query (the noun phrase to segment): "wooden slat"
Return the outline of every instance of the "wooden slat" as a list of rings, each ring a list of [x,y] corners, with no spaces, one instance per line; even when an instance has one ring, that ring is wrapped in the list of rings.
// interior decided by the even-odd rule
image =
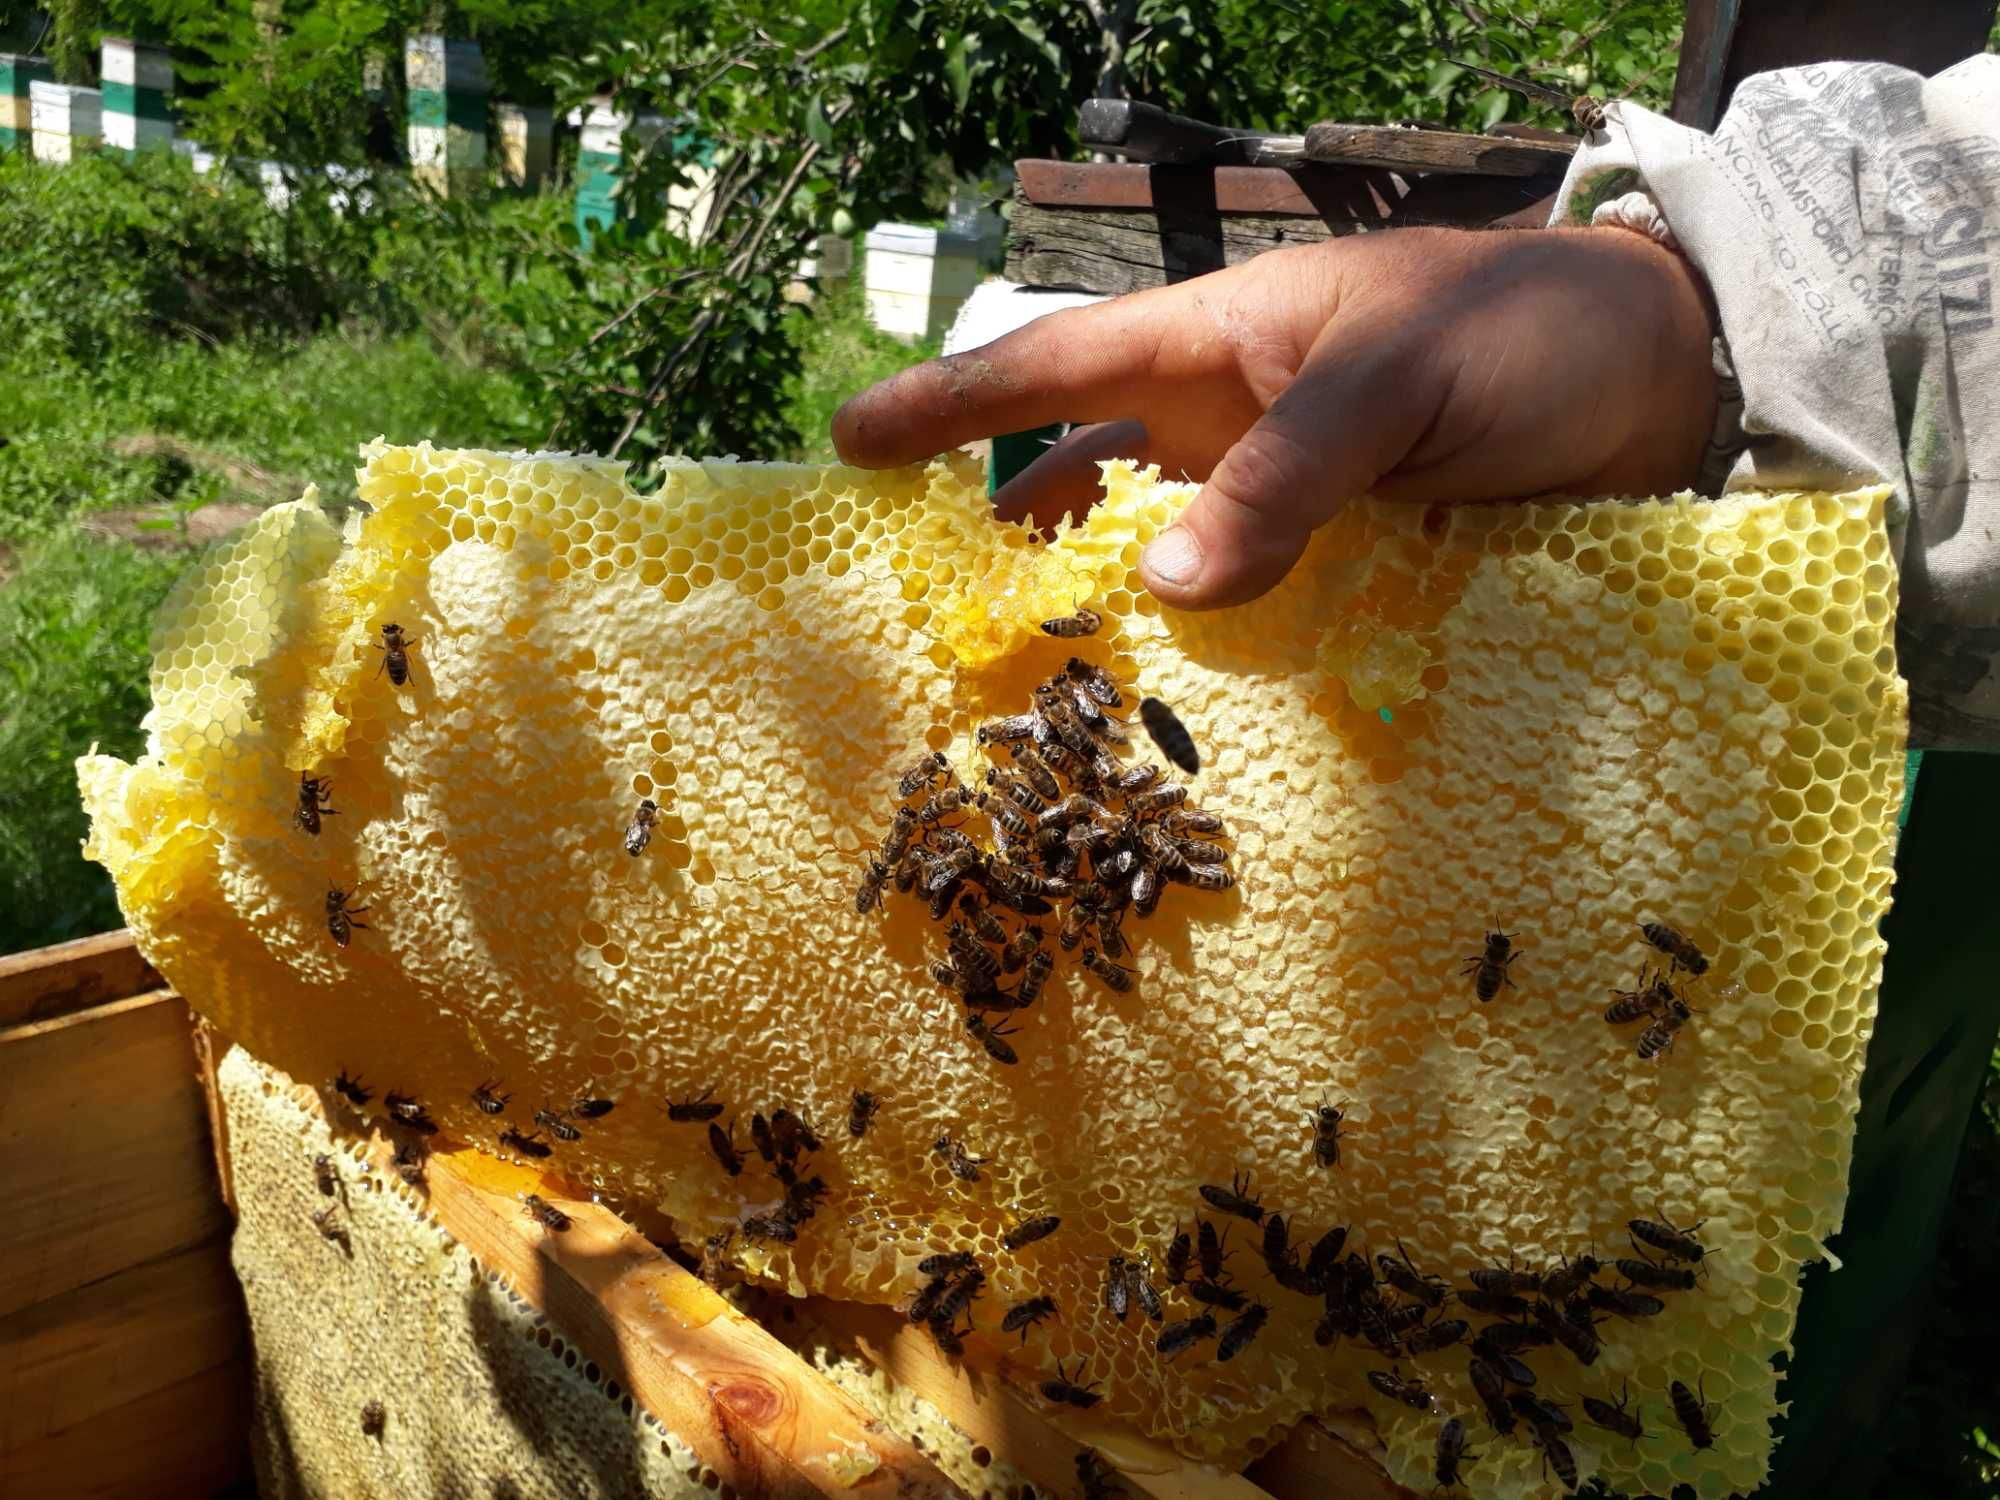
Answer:
[[[164,987],[161,978],[139,954],[128,929],[0,957],[0,1030],[26,1023],[44,1021],[113,1000],[126,998]]]
[[[1374,167],[1405,172],[1433,172],[1524,177],[1563,172],[1577,144],[1500,138],[1402,127],[1320,123],[1306,129],[1304,154],[1307,160],[1340,165]]]
[[[132,1267],[0,1319],[0,1495],[11,1493],[9,1482],[20,1477],[21,1454],[77,1428],[95,1428],[101,1439],[123,1440],[120,1412],[211,1370],[229,1366],[247,1390],[250,1378],[248,1322],[229,1262],[227,1241],[219,1236],[200,1246]],[[196,1408],[185,1417],[220,1443],[247,1444],[247,1427],[225,1432]],[[189,1493],[163,1476],[154,1493]]]
[[[1418,1494],[1391,1481],[1381,1465],[1381,1457],[1386,1451],[1366,1411],[1307,1418],[1296,1425],[1286,1438],[1250,1466],[1246,1474],[1282,1500],[1317,1500],[1330,1495],[1346,1500],[1421,1500]]]
[[[538,1174],[468,1151],[435,1154],[429,1164],[429,1205],[450,1233],[561,1329],[565,1337],[626,1390],[741,1495],[786,1500],[815,1496],[911,1500],[959,1493],[920,1451],[879,1427],[863,1410],[775,1339],[606,1209],[566,1195]],[[571,1229],[550,1233],[524,1215],[519,1194],[536,1190],[573,1218]],[[378,1165],[388,1171],[389,1148],[377,1142]]]
[[[911,1326],[895,1309],[814,1297],[802,1304],[803,1315],[891,1376],[901,1386],[921,1396],[970,1438],[1028,1474],[1042,1493],[1068,1496],[1077,1490],[1076,1454],[1091,1447],[1119,1471],[1126,1489],[1161,1500],[1268,1500],[1268,1493],[1245,1477],[1185,1458],[1164,1444],[1144,1437],[1124,1425],[1084,1413],[1053,1410],[1016,1384],[1004,1362],[998,1371],[971,1370],[943,1356],[923,1330]]]
[[[1401,185],[1380,182],[1382,174],[1357,168],[1310,166],[1295,172],[1256,166],[1170,167],[1131,163],[1088,163],[1025,159],[1015,161],[1017,191],[1028,203],[1043,207],[1149,209],[1156,207],[1156,194],[1184,200],[1195,183],[1217,212],[1299,216],[1322,220],[1329,215],[1373,219],[1386,216],[1388,199]]]
[[[56,1432],[0,1457],[0,1494],[46,1500],[127,1500],[138,1495],[198,1499],[229,1493],[252,1478],[248,1443],[251,1397],[247,1363],[216,1366],[129,1403],[104,1418]]]
[[[157,1260],[227,1232],[227,1219],[218,1196],[204,1098],[195,1070],[189,1012],[178,996],[165,992],[123,1000],[51,1021],[0,1032],[0,1217],[0,1318],[141,1263]]]

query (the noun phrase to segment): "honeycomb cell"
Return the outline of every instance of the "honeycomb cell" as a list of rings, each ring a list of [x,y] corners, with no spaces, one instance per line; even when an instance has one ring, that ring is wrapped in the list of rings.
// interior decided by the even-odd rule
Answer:
[[[1156,1358],[1148,1323],[1102,1309],[1106,1258],[1136,1257],[1162,1286],[1165,1243],[1241,1170],[1302,1244],[1338,1222],[1363,1254],[1408,1252],[1443,1275],[1619,1243],[1631,1215],[1700,1219],[1716,1254],[1703,1286],[1644,1323],[1607,1325],[1596,1371],[1537,1357],[1545,1397],[1568,1404],[1628,1373],[1656,1407],[1667,1378],[1702,1381],[1719,1414],[1715,1449],[1662,1455],[1578,1439],[1579,1462],[1616,1490],[1752,1490],[1764,1471],[1800,1265],[1839,1224],[1904,762],[1883,493],[1419,512],[1361,501],[1316,535],[1298,572],[1258,603],[1200,617],[1163,610],[1134,572],[1139,551],[1194,491],[1111,465],[1106,502],[1047,542],[992,522],[976,472],[952,459],[905,472],[673,461],[647,496],[595,461],[370,446],[359,487],[372,509],[349,544],[309,505],[276,507],[190,577],[166,608],[145,759],[80,763],[92,841],[150,958],[232,1037],[303,1079],[366,1063],[431,1099],[447,1128],[484,1140],[463,1080],[502,1074],[528,1098],[566,1099],[581,1087],[631,1102],[561,1149],[557,1168],[610,1194],[656,1204],[694,1238],[783,1197],[747,1139],[749,1114],[794,1107],[823,1131],[827,1202],[791,1245],[739,1243],[741,1269],[774,1285],[894,1302],[914,1294],[923,1253],[971,1247],[992,1278],[972,1342],[1031,1382],[1080,1357],[1114,1417],[1231,1465],[1306,1410],[1368,1405],[1399,1480],[1424,1492],[1436,1424],[1372,1394],[1370,1350],[1315,1344],[1320,1305],[1271,1282],[1243,1225],[1230,1267],[1270,1319],[1238,1360]],[[1018,1019],[1016,1067],[991,1062],[924,970],[937,940],[918,902],[857,914],[853,881],[892,811],[894,768],[932,747],[969,780],[993,763],[972,732],[1077,651],[1175,707],[1203,749],[1194,802],[1225,817],[1237,888],[1215,900],[1173,885],[1152,918],[1127,923],[1136,990],[1112,995],[1061,956],[1042,1001]],[[1652,917],[1679,925],[1712,960],[1674,1049],[1648,1062],[1601,1008],[1659,958],[1637,931]],[[1336,616],[1417,644],[1388,720],[1358,709],[1317,648]],[[725,1177],[705,1138],[636,1106],[715,1088],[752,1163]],[[1554,1495],[1531,1446],[1491,1439],[1467,1474],[1471,1495]],[[341,813],[315,847],[283,825],[302,768],[333,776]],[[340,951],[322,924],[327,866],[367,894],[370,926]],[[999,1340],[993,1308],[1043,1290],[1065,1310],[1046,1338]],[[1464,968],[1490,928],[1514,934],[1521,960],[1491,1003]],[[1344,1099],[1354,1127],[1334,1172],[1314,1164],[1310,1108]],[[1479,1423],[1460,1358],[1411,1358],[1448,1410]],[[390,618],[414,635],[412,684],[392,689],[371,646]],[[1106,618],[1093,642],[1050,641],[1036,626],[1086,603]],[[1062,1230],[1018,1254],[997,1248],[1005,1227],[1048,1211]],[[838,1128],[860,1087],[885,1101],[862,1142]],[[641,856],[622,847],[637,796],[663,804]],[[947,1132],[988,1163],[962,1182],[931,1148]]]

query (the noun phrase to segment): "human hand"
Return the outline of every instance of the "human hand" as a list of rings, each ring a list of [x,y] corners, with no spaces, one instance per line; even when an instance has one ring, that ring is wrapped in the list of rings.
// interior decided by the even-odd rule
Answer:
[[[1099,493],[1098,460],[1127,456],[1203,484],[1179,523],[1149,544],[1141,563],[1149,589],[1174,608],[1207,608],[1245,602],[1273,587],[1300,557],[1312,532],[1358,495],[1425,503],[1508,499],[1553,492],[1592,495],[1667,493],[1693,482],[1711,429],[1716,401],[1708,298],[1684,259],[1638,234],[1610,228],[1505,232],[1406,228],[1278,251],[1191,281],[1051,315],[981,348],[912,368],[850,399],[833,417],[833,439],[844,461],[864,467],[896,466],[975,439],[1066,421],[1083,423],[995,496],[1003,519],[1081,514]]]

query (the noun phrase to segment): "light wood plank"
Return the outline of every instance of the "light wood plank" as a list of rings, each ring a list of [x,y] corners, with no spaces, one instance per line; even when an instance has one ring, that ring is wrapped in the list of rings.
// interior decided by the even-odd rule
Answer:
[[[1065,1495],[1077,1492],[1076,1455],[1092,1448],[1119,1473],[1127,1489],[1155,1500],[1268,1500],[1267,1492],[1245,1477],[1194,1461],[1118,1422],[1084,1413],[1054,1410],[1015,1381],[1023,1378],[1003,1365],[997,1370],[974,1369],[944,1356],[921,1328],[913,1327],[896,1309],[813,1297],[802,1304],[803,1315],[927,1401],[968,1436],[1029,1475],[1043,1493]]]
[[[215,1366],[138,1399],[98,1419],[52,1433],[17,1450],[0,1449],[0,1495],[30,1497],[34,1500],[129,1500],[136,1496],[172,1497],[176,1500],[200,1500],[230,1491],[252,1477],[248,1440],[251,1400],[248,1361]]]
[[[49,1019],[163,987],[163,981],[139,953],[129,930],[122,930],[11,955],[0,956],[0,1029]]]
[[[0,1320],[0,1475],[7,1474],[13,1454],[78,1427],[99,1424],[102,1436],[116,1432],[117,1412],[218,1366],[232,1365],[246,1386],[249,1380],[249,1328],[241,1296],[230,1266],[226,1240],[220,1238],[71,1290]],[[185,1419],[197,1426],[212,1426],[208,1413],[191,1409]],[[246,1441],[240,1429],[232,1440]]]
[[[1579,143],[1512,139],[1401,127],[1357,125],[1328,122],[1309,126],[1304,137],[1304,158],[1311,161],[1394,170],[1526,177],[1564,172]]]
[[[430,1207],[449,1232],[561,1329],[570,1340],[742,1495],[794,1500],[817,1496],[912,1500],[960,1493],[920,1451],[890,1433],[754,1321],[742,1314],[605,1208],[566,1195],[560,1183],[470,1150],[433,1155],[427,1172]],[[537,1191],[573,1219],[567,1232],[550,1233],[525,1215],[520,1194]],[[377,1164],[388,1171],[389,1146],[376,1142]]]
[[[178,996],[163,992],[116,1002],[55,1020],[0,1032],[0,1218],[0,1318],[141,1263],[157,1260],[226,1232],[228,1222],[217,1191],[204,1098],[195,1070],[189,1012]]]

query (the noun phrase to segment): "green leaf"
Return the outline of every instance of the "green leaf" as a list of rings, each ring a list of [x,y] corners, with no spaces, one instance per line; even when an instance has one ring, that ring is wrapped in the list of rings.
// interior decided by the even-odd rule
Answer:
[[[947,52],[944,65],[946,75],[952,86],[954,108],[962,112],[966,106],[971,92],[971,74],[969,60],[970,37],[960,34]]]
[[[808,138],[823,149],[830,150],[834,144],[833,129],[825,110],[823,97],[815,94],[808,105],[805,121],[805,127]]]

